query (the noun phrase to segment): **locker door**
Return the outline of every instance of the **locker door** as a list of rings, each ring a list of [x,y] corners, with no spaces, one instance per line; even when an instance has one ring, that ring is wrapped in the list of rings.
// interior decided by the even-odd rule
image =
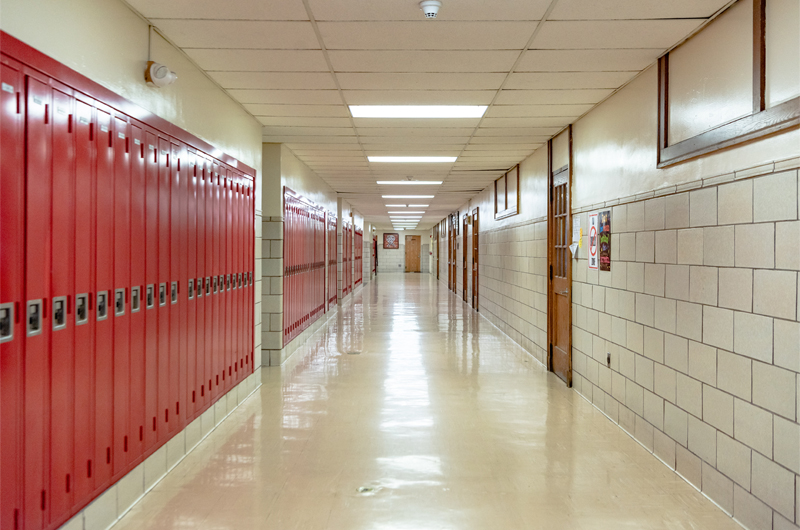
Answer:
[[[233,335],[232,331],[234,324],[232,310],[232,290],[230,278],[232,271],[233,256],[232,223],[233,219],[231,170],[227,168],[224,170],[225,182],[224,191],[225,195],[224,206],[224,232],[225,244],[223,248],[224,252],[224,260],[223,272],[225,279],[225,310],[225,357],[226,383],[225,390],[231,389],[233,375],[232,371],[233,359]]]
[[[158,258],[159,266],[157,290],[158,322],[158,430],[158,441],[166,441],[169,431],[171,370],[170,313],[171,307],[170,296],[171,232],[170,225],[171,199],[170,190],[171,184],[169,163],[170,151],[169,141],[163,138],[158,138],[159,206],[158,222],[159,244]]]
[[[206,390],[207,386],[206,327],[206,305],[207,297],[205,292],[206,262],[206,198],[205,161],[199,154],[196,161],[197,173],[197,246],[197,305],[197,323],[196,327],[197,333],[197,377],[195,385],[198,403],[196,410],[201,413],[206,408],[207,398]]]
[[[158,421],[160,405],[159,395],[160,389],[159,370],[160,366],[159,351],[160,342],[159,335],[160,314],[161,310],[159,302],[160,266],[159,217],[161,206],[159,194],[161,190],[158,142],[158,137],[149,129],[145,134],[145,181],[146,185],[145,198],[145,281],[144,301],[145,323],[145,452],[157,442],[160,422]]]
[[[171,196],[170,229],[171,239],[169,299],[170,315],[169,325],[170,333],[170,352],[169,417],[168,430],[171,434],[177,431],[181,424],[181,401],[183,394],[182,390],[185,386],[185,380],[183,356],[182,310],[185,305],[182,301],[183,281],[181,266],[185,256],[184,248],[183,227],[185,220],[183,209],[185,194],[182,188],[183,180],[180,169],[180,159],[181,153],[179,144],[171,143],[170,148],[169,170],[170,176]]]
[[[51,387],[50,446],[51,462],[49,479],[52,493],[50,521],[57,522],[66,517],[73,503],[74,452],[73,448],[74,372],[74,323],[71,318],[74,288],[75,158],[72,123],[73,113],[73,97],[57,90],[53,90],[53,154],[52,248],[50,304],[48,313],[51,317],[52,331],[50,369]]]
[[[234,382],[239,383],[241,371],[239,364],[242,357],[241,352],[241,342],[240,331],[243,324],[241,310],[241,290],[239,287],[238,279],[241,271],[240,246],[239,228],[240,224],[240,211],[239,202],[240,198],[239,189],[240,186],[238,174],[235,173],[232,188],[232,201],[233,209],[231,234],[233,241],[233,262],[231,268],[233,291],[232,309],[233,319],[232,334],[233,346]]]
[[[129,462],[134,462],[143,454],[144,444],[146,388],[145,383],[145,361],[146,263],[146,198],[145,159],[146,148],[143,130],[139,126],[132,123],[130,129],[130,139],[129,143],[131,164],[130,227],[130,318],[130,381],[129,432],[128,436]]]
[[[212,209],[213,238],[212,257],[212,289],[213,307],[212,311],[213,329],[213,391],[212,395],[215,402],[220,393],[221,385],[224,381],[222,378],[223,360],[221,352],[222,348],[221,334],[223,317],[220,301],[221,299],[218,282],[221,271],[220,264],[221,244],[222,240],[220,228],[221,212],[221,194],[219,166],[213,162]]]
[[[19,265],[25,262],[24,225],[25,198],[24,135],[23,115],[25,104],[22,76],[19,71],[6,64],[0,64],[0,148],[0,249],[0,357],[0,399],[3,404],[0,414],[0,492],[0,528],[12,528],[21,515],[22,471],[20,466],[23,460],[22,431],[23,427],[22,400],[23,360],[25,336],[24,316],[20,313],[24,307],[24,269]]]
[[[186,323],[187,327],[186,344],[187,358],[186,381],[186,392],[184,400],[186,404],[186,417],[190,421],[195,417],[198,404],[199,388],[196,384],[197,378],[197,357],[196,325],[198,300],[195,283],[197,276],[197,204],[196,200],[197,188],[197,169],[193,152],[187,150],[184,164],[186,168],[186,179],[188,187],[187,200],[187,239],[186,270],[187,280],[186,293],[185,297],[187,301],[186,310]]]
[[[94,315],[95,271],[94,255],[95,249],[95,148],[94,139],[96,132],[93,103],[76,100],[75,107],[75,226],[75,300],[74,313],[70,318],[74,321],[75,357],[75,391],[74,411],[75,433],[74,455],[75,467],[75,504],[87,501],[94,491],[94,479],[95,457],[94,453],[95,397],[95,352],[94,343],[96,319]]]
[[[51,108],[50,91],[47,85],[28,76],[27,81],[27,175],[36,176],[26,180],[26,250],[25,273],[26,277],[25,308],[26,329],[24,395],[24,440],[24,504],[23,513],[24,529],[42,528],[48,505],[49,492],[45,478],[49,463],[47,458],[48,394],[48,354],[51,335],[50,320],[45,317],[50,289],[51,223],[52,176],[51,171]]]
[[[114,455],[114,476],[126,470],[130,442],[129,409],[130,387],[130,236],[131,181],[130,141],[127,120],[115,116],[112,134],[114,157],[114,207],[113,211],[114,227],[114,290],[111,298],[114,323]]]
[[[96,264],[95,291],[94,301],[96,326],[95,331],[95,465],[96,487],[101,488],[110,481],[112,475],[113,417],[113,383],[114,365],[113,361],[114,333],[113,297],[114,287],[114,159],[113,142],[114,134],[110,113],[97,107],[96,162]]]
[[[205,160],[204,164],[205,170],[205,244],[205,275],[206,289],[204,294],[205,300],[205,321],[204,332],[205,338],[206,374],[204,380],[207,403],[213,402],[216,375],[215,356],[215,338],[214,321],[216,316],[215,309],[215,291],[213,287],[214,283],[211,278],[215,273],[213,257],[216,251],[214,233],[215,191],[213,166],[210,160]]]

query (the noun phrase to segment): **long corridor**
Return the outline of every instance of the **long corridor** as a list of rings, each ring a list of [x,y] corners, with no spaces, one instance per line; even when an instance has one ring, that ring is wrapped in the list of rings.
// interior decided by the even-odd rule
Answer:
[[[385,274],[355,293],[317,333],[281,367],[261,369],[263,384],[117,524],[114,529],[373,529],[377,530],[472,529],[734,529],[740,526],[655,458],[584,399],[566,387],[523,350],[429,275]]]

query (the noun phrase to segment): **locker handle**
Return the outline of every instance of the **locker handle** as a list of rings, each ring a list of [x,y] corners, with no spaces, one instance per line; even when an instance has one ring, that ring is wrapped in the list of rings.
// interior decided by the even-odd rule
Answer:
[[[41,298],[37,300],[31,300],[27,302],[27,320],[26,324],[27,328],[27,336],[31,337],[32,336],[39,335],[42,331],[42,310],[43,302]]]
[[[67,323],[66,320],[66,297],[53,297],[53,322],[52,326],[54,331],[66,328]]]
[[[86,293],[76,295],[76,325],[80,325],[85,323],[88,321],[88,317],[89,295]]]
[[[14,307],[14,303],[8,303],[4,304],[0,304],[0,343],[13,340]]]

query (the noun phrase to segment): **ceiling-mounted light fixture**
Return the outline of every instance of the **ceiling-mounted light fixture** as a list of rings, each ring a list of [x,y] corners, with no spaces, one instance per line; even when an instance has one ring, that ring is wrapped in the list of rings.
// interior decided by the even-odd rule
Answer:
[[[434,195],[382,195],[382,198],[399,199],[427,199],[434,198]]]
[[[488,106],[458,105],[350,105],[349,108],[354,118],[379,118],[402,119],[473,119],[482,117],[487,110]]]
[[[368,156],[368,161],[374,163],[455,163],[458,157],[431,156]]]
[[[375,181],[379,185],[396,185],[394,184],[403,185],[441,185],[443,181],[419,181],[407,180],[403,181],[399,180],[394,180],[390,181]]]

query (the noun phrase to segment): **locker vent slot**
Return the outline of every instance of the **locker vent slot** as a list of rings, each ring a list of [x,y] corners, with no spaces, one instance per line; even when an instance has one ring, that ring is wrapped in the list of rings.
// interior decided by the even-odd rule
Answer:
[[[60,330],[66,328],[67,323],[66,310],[67,300],[65,296],[53,298],[53,330]]]
[[[27,302],[27,335],[28,337],[39,335],[42,331],[42,299],[37,300],[32,300]]]
[[[0,343],[13,340],[14,307],[14,303],[7,303],[3,304],[0,304]]]
[[[88,303],[89,297],[88,293],[84,293],[76,295],[76,325],[80,325],[84,324],[88,322]]]

